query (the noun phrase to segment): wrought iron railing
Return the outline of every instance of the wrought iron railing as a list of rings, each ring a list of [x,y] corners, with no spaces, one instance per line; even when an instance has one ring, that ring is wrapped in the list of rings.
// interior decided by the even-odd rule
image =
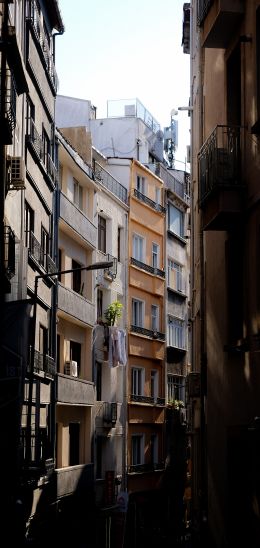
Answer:
[[[214,0],[197,0],[197,23],[200,27],[202,25],[210,9],[210,8],[214,2]]]
[[[103,414],[102,412],[103,423],[108,424],[115,424],[117,420],[117,402],[104,402],[103,405]]]
[[[203,145],[198,155],[199,171],[199,180],[200,204],[218,187],[237,187],[241,185],[240,152],[240,127],[234,126],[230,126],[218,125]]]
[[[132,332],[147,336],[153,339],[158,339],[162,341],[166,340],[165,339],[165,334],[154,330],[149,330],[139,326],[133,325],[131,325],[130,329]]]
[[[27,137],[28,140],[33,147],[37,155],[40,160],[43,158],[43,143],[42,138],[39,133],[36,127],[34,120],[32,118],[28,121],[29,125]]]
[[[167,188],[173,192],[180,197],[188,204],[190,203],[190,191],[189,178],[189,174],[184,174],[184,184],[180,181],[167,169],[159,162],[153,163],[145,164],[149,169],[151,171],[156,175],[163,180]]]
[[[134,189],[134,196],[141,201],[145,203],[153,209],[162,213],[165,213],[166,211],[166,210],[162,205],[155,202],[145,195],[136,189]]]
[[[57,74],[53,60],[52,53],[49,44],[49,40],[52,38],[47,36],[42,23],[40,13],[37,4],[36,0],[30,0],[28,7],[27,19],[30,21],[36,38],[40,46],[46,69],[51,81],[55,91],[57,91],[58,83],[58,79]]]
[[[131,264],[135,266],[152,274],[160,276],[164,278],[165,278],[165,271],[162,271],[161,269],[153,267],[136,259],[133,257],[131,257],[130,260]]]
[[[128,468],[128,473],[142,473],[160,470],[164,470],[165,468],[165,464],[162,462],[158,463],[150,463],[142,464],[130,465]]]
[[[146,396],[142,395],[131,394],[130,398],[132,402],[144,403],[149,404],[154,404],[155,402],[154,397],[150,396]]]
[[[47,354],[46,353],[42,353],[37,350],[34,349],[33,364],[33,371],[34,373],[38,373],[42,372],[46,375],[51,377],[55,375],[56,371],[55,362],[53,358]],[[29,361],[27,369],[29,373],[31,370],[32,354],[31,356],[32,348],[30,346]]]
[[[15,235],[13,231],[10,226],[4,226],[4,261],[5,273],[8,279],[11,279],[15,274]]]
[[[10,70],[8,68],[6,71],[6,79],[5,86],[6,84],[5,97],[5,111],[4,115],[8,125],[8,130],[10,133],[14,130],[16,123],[16,91],[14,79]],[[0,98],[1,96],[1,79],[2,81],[1,74],[1,70],[0,73]]]
[[[95,177],[98,181],[118,198],[127,205],[128,202],[127,189],[120,183],[109,173],[97,162],[95,162],[95,166],[94,173]]]
[[[57,269],[55,264],[53,260],[48,253],[47,254],[37,239],[32,231],[30,231],[29,236],[29,253],[32,258],[37,261],[38,264],[43,267],[45,271],[51,274],[54,273]]]

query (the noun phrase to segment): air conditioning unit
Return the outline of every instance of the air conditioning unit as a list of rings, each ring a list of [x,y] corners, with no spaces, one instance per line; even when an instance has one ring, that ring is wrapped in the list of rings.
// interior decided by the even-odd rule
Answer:
[[[79,376],[78,375],[78,369],[77,362],[73,360],[68,360],[70,361],[66,361],[64,367],[64,374],[75,377]]]
[[[24,159],[20,156],[16,156],[18,157],[10,157],[9,171],[9,175],[8,190],[18,190],[25,189],[25,166]]]

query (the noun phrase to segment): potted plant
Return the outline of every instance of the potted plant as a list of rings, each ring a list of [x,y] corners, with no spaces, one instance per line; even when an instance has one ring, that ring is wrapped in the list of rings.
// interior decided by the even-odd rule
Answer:
[[[123,304],[118,301],[113,301],[108,307],[105,311],[104,314],[106,321],[108,326],[114,326],[119,318],[122,316],[122,312]]]

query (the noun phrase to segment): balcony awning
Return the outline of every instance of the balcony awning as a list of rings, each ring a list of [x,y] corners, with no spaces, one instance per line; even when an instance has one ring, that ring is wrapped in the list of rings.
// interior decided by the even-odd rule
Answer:
[[[18,96],[23,93],[28,93],[29,90],[26,78],[26,73],[22,57],[19,46],[17,41],[15,27],[9,25],[8,30],[8,38],[6,51],[7,59],[9,67],[12,72],[15,81],[15,85]]]

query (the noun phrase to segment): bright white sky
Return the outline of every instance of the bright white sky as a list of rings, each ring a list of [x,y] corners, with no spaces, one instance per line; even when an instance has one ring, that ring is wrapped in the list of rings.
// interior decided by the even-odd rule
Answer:
[[[125,99],[138,98],[160,124],[162,128],[170,125],[170,114],[172,109],[188,105],[190,92],[189,79],[189,55],[184,54],[181,46],[182,36],[183,0],[94,0],[90,2],[86,0],[58,0],[65,27],[65,34],[56,38],[56,64],[59,80],[59,94],[90,100],[97,108],[97,118],[107,117],[107,99]],[[187,111],[179,111],[177,118],[179,125],[179,145],[175,155],[176,159],[175,167],[183,170],[185,165],[176,161],[185,162],[186,147],[189,143],[190,120]]]

